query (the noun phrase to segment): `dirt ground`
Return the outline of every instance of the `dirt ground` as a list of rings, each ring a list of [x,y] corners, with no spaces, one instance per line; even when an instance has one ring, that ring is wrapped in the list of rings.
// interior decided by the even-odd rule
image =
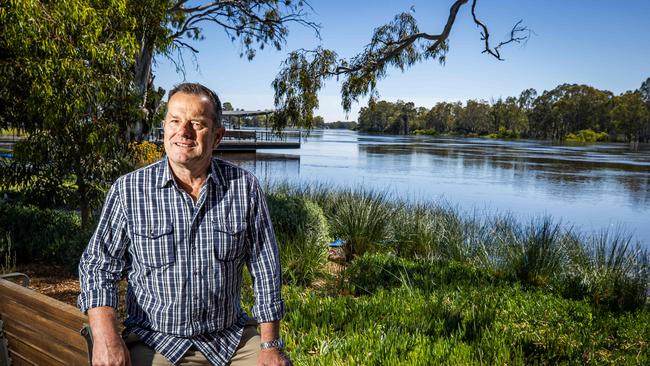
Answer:
[[[61,267],[57,266],[37,264],[31,264],[23,266],[18,266],[14,271],[24,273],[30,277],[29,288],[53,298],[71,305],[76,306],[77,297],[80,291],[79,286],[79,282],[77,277],[69,274],[66,270]]]
[[[41,264],[31,264],[16,267],[14,271],[23,273],[29,276],[30,280],[29,284],[29,288],[48,296],[71,305],[75,307],[80,290],[78,276],[72,275],[62,267],[58,266]],[[337,278],[345,267],[341,264],[329,261],[326,266],[326,271]],[[312,285],[313,288],[319,288],[327,286],[326,280],[317,280]],[[120,297],[123,301],[124,292],[126,285],[125,280],[120,285]],[[16,282],[21,282],[17,279]]]

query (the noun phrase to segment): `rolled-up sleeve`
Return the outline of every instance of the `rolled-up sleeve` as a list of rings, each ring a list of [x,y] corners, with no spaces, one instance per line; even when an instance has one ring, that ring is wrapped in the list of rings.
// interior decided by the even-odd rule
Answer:
[[[129,241],[126,225],[126,219],[117,188],[120,180],[111,187],[108,193],[97,228],[92,237],[80,260],[79,268],[80,288],[80,294],[76,303],[84,314],[88,309],[101,306],[109,306],[117,308],[118,302],[117,283],[120,279],[126,262],[124,256],[125,250]]]
[[[257,180],[255,178],[251,191],[251,216],[249,228],[250,259],[249,266],[253,282],[253,287],[255,298],[255,303],[252,309],[252,315],[260,323],[280,320],[284,314],[284,304],[281,294],[282,279],[279,252],[265,197]]]

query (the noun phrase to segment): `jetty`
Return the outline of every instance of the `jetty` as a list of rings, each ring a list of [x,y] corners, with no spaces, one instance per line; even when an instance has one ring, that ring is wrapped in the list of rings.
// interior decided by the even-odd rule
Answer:
[[[298,130],[286,130],[281,132],[273,131],[268,128],[268,116],[275,112],[271,110],[248,111],[242,110],[222,111],[224,125],[226,128],[226,133],[221,142],[215,150],[217,152],[253,152],[259,149],[296,149],[300,148],[302,140],[302,131]],[[242,118],[257,117],[261,115],[264,119],[264,128],[241,128],[241,122]]]
[[[300,149],[303,137],[303,132],[298,129],[286,129],[280,132],[274,131],[268,127],[268,116],[275,112],[271,110],[247,111],[241,110],[223,111],[223,118],[222,122],[226,130],[225,134],[214,153],[243,152],[249,153],[255,152],[259,149]],[[264,127],[242,127],[241,119],[263,115],[264,119]],[[152,135],[149,140],[157,144],[162,144],[163,138],[163,129],[159,127],[152,131]]]

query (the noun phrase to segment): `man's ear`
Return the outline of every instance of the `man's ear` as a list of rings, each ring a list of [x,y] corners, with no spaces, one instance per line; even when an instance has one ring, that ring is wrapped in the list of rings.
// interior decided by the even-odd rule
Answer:
[[[218,127],[215,134],[215,141],[214,139],[213,149],[216,149],[218,145],[224,136],[226,131],[225,128],[226,127]]]

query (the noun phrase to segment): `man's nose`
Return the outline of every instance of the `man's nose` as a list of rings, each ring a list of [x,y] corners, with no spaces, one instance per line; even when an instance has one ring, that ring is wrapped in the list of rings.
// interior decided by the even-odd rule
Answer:
[[[181,121],[179,125],[179,130],[185,135],[191,134],[192,130],[193,132],[191,121],[187,120],[188,121]]]

